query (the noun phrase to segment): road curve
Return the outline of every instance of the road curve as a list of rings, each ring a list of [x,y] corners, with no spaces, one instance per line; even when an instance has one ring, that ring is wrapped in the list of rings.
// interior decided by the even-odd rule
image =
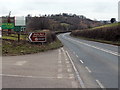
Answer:
[[[118,47],[113,45],[105,44],[97,42],[89,41],[75,38],[70,36],[69,33],[64,33],[66,34],[62,34],[58,35],[58,38],[61,40],[64,45],[64,46],[68,52],[69,52],[72,59],[75,65],[79,72],[79,73],[83,80],[86,86],[86,87],[91,88],[95,88],[99,86],[101,88],[118,88],[118,56],[120,56],[118,52]]]

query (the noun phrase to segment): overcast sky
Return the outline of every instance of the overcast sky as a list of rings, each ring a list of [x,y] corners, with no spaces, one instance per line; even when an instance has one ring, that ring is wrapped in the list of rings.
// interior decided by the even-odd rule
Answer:
[[[48,14],[53,14],[66,13],[70,13],[79,15],[83,15],[87,17],[87,18],[101,20],[109,20],[113,17],[117,19],[118,19],[118,1],[120,0],[0,0],[0,16],[4,16],[8,15],[9,11],[12,11],[12,16],[28,16],[26,15],[31,14],[33,16],[38,16],[40,13],[41,15]]]

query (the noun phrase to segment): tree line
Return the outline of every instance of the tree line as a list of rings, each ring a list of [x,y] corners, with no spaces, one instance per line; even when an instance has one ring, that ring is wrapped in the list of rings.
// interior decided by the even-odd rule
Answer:
[[[26,17],[27,29],[30,30],[39,30],[48,29],[52,31],[66,31],[71,30],[84,29],[91,28],[93,27],[103,25],[98,21],[96,21],[89,19],[82,15],[70,14],[64,13],[62,14],[49,15],[39,16],[35,16],[33,17],[29,15]]]

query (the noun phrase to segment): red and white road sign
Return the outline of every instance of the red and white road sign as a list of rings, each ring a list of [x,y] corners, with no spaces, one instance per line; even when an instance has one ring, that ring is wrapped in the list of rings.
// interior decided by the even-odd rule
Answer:
[[[31,33],[29,36],[29,40],[32,42],[46,42],[46,33],[45,32],[42,32],[38,33]]]

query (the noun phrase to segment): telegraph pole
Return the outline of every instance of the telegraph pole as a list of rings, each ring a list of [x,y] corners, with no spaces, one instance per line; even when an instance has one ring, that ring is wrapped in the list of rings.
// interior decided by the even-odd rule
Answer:
[[[8,19],[8,23],[12,23],[11,22],[10,18],[11,12],[10,10],[8,17],[7,21]],[[8,29],[8,35],[12,34],[11,33],[11,29]]]

